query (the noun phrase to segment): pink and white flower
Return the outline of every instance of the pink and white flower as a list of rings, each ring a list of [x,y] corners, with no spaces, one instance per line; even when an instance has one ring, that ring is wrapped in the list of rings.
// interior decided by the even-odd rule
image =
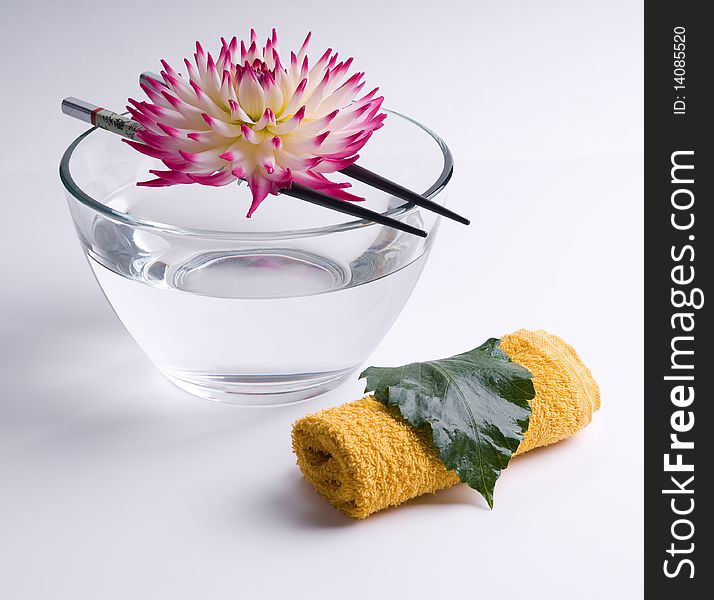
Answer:
[[[324,175],[345,168],[357,160],[359,151],[387,116],[379,111],[384,98],[377,96],[377,88],[360,97],[364,73],[349,74],[353,58],[338,62],[338,54],[329,49],[311,66],[307,55],[310,33],[297,53],[291,51],[289,61],[283,63],[279,54],[277,34],[274,29],[265,46],[259,50],[255,31],[251,30],[249,46],[234,37],[229,43],[224,38],[217,60],[197,42],[193,63],[185,58],[186,75],[179,73],[163,60],[162,81],[142,86],[150,101],[129,100],[128,111],[143,126],[137,135],[140,142],[124,140],[139,151],[161,160],[168,170],[150,170],[156,178],[138,185],[162,186],[196,183],[220,187],[241,178],[248,182],[253,196],[248,218],[269,193],[275,194],[295,182],[344,200],[363,200],[345,190],[350,184],[333,182]]]

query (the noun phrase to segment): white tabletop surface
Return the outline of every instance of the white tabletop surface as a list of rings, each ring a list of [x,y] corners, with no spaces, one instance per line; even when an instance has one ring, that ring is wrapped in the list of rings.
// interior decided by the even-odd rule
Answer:
[[[2,193],[0,333],[0,599],[14,599],[353,598],[639,598],[642,593],[642,2],[604,1],[387,3],[383,1],[235,3],[204,1],[47,2],[4,0],[0,34],[4,69],[1,99],[4,140],[0,145]],[[135,89],[135,76],[165,57],[174,61],[190,51],[193,41],[245,33],[252,24],[262,33],[277,25],[287,48],[312,28],[316,49],[330,45],[358,58],[370,81],[380,85],[389,103],[436,129],[451,146],[457,161],[450,206],[473,217],[471,228],[445,222],[430,261],[406,309],[367,364],[398,364],[453,354],[520,327],[549,329],[575,345],[601,385],[603,407],[588,428],[567,442],[516,459],[498,482],[494,511],[464,485],[357,522],[337,513],[302,480],[290,447],[290,423],[305,413],[360,397],[357,380],[320,399],[284,408],[253,410],[199,400],[173,387],[148,362],[106,303],[81,253],[57,176],[58,157],[83,126],[59,115],[59,100],[68,94],[119,107]]]

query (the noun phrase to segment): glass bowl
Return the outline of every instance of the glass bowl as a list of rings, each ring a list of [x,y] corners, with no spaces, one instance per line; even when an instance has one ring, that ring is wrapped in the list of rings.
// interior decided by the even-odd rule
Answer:
[[[135,184],[150,177],[149,168],[161,168],[159,162],[140,154],[109,133],[93,128],[74,140],[61,159],[60,171],[76,232],[99,285],[125,327],[156,367],[177,386],[200,397],[249,405],[279,404],[307,399],[333,389],[357,370],[386,334],[410,296],[434,242],[440,219],[435,214],[354,181],[354,192],[366,198],[362,205],[428,231],[426,239],[345,215],[283,195],[268,197],[250,219],[244,218],[251,200],[246,184],[213,188],[199,185],[147,188]],[[453,165],[448,147],[435,133],[400,113],[390,111],[384,126],[364,148],[358,163],[443,204]]]

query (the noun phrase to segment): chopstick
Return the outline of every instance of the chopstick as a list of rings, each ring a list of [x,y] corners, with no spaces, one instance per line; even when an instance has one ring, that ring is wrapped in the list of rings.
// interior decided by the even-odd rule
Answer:
[[[470,225],[470,220],[410,190],[355,163],[340,170],[340,172],[354,179],[406,201],[466,225]]]
[[[397,229],[421,237],[427,237],[427,232],[377,212],[365,208],[357,204],[353,204],[347,201],[340,200],[320,192],[294,182],[291,187],[282,189],[280,193],[306,201],[339,212]]]
[[[411,234],[426,238],[428,234],[423,230],[377,212],[333,197],[298,184],[293,183],[291,187],[280,191],[286,195],[354,217],[367,220]],[[101,129],[117,134],[134,141],[140,141],[137,136],[142,127],[140,123],[118,113],[73,97],[63,99],[61,107],[64,114],[89,123]]]
[[[427,198],[357,164],[354,164],[338,171],[349,177],[401,199],[463,224],[470,225],[470,220],[432,201]],[[140,75],[140,84],[154,88],[154,82],[163,85],[162,77],[152,72],[146,71]]]

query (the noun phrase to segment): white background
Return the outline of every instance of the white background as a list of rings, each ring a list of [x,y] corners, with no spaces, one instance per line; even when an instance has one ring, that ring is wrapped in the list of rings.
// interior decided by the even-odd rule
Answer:
[[[0,41],[4,63],[0,98],[3,138],[0,145],[2,192],[0,331],[0,597],[4,599],[359,598],[636,598],[642,595],[642,103],[642,3],[630,1],[456,2],[240,2],[164,0],[24,2],[1,0]],[[302,414],[357,398],[362,389],[357,381],[310,403],[270,410],[250,410],[198,400],[173,387],[149,364],[105,302],[80,251],[56,172],[62,150],[84,127],[59,114],[60,99],[69,94],[120,108],[135,91],[137,73],[190,53],[195,38],[212,48],[220,35],[245,35],[252,24],[264,37],[275,24],[284,49],[295,45],[312,28],[315,52],[331,46],[353,56],[394,107],[431,126],[449,142],[457,161],[450,206],[473,217],[471,228],[445,222],[422,279],[402,315],[368,364],[398,364],[452,354],[519,327],[547,328],[576,346],[601,385],[603,407],[586,430],[567,442],[516,459],[498,482],[494,511],[464,485],[355,523],[332,509],[301,480],[290,447],[290,424]]]

